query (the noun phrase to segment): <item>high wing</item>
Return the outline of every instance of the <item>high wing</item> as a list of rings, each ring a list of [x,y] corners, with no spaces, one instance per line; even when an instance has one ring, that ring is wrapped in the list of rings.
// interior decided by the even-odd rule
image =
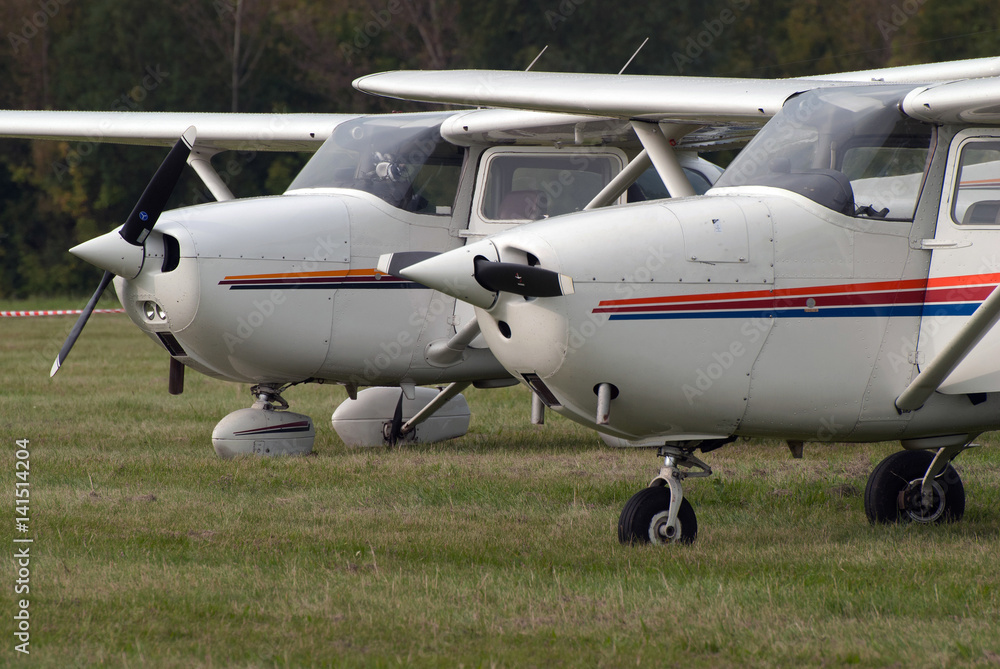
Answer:
[[[479,70],[435,71],[398,71],[370,75],[354,80],[355,89],[372,94],[415,101],[481,106],[615,118],[659,123],[692,125],[681,144],[696,147],[749,139],[756,129],[776,113],[790,96],[813,88],[870,83],[922,83],[1000,76],[1000,57],[958,61],[779,80],[735,78],[590,74]]]
[[[765,120],[777,112],[790,95],[817,87],[864,83],[920,83],[1000,76],[1000,57],[942,63],[779,80],[737,78],[590,74],[479,70],[431,71],[399,71],[368,75],[355,80],[354,85],[358,90],[372,94],[416,101],[496,107],[684,123]]]
[[[326,140],[337,125],[356,116],[335,114],[267,114],[221,113],[32,111],[0,111],[0,137],[77,141],[171,147],[189,126],[197,127],[197,148],[210,152],[229,150],[281,151],[314,151]]]
[[[902,110],[911,117],[934,123],[1000,124],[1000,77],[947,82],[916,89],[906,96],[902,103]]]
[[[210,162],[214,154],[227,150],[313,152],[328,138],[338,124],[358,116],[331,114],[257,114],[233,113],[40,111],[8,111],[0,111],[0,137],[73,141],[151,146],[172,146],[189,127],[196,127],[197,139],[187,160],[216,200],[229,200],[235,197]]]
[[[817,87],[817,83],[798,80],[765,80],[683,77],[464,70],[460,71],[399,71],[365,76],[353,82],[356,89],[372,94],[417,101],[494,107],[659,123],[689,124],[680,143],[687,148],[721,147],[745,142],[780,109],[785,100],[795,93]]]
[[[767,80],[726,78],[496,71],[492,70],[457,70],[453,71],[400,71],[369,75],[355,80],[355,89],[372,94],[415,101],[496,107],[658,121],[703,122],[765,120],[778,111],[788,96],[819,84],[802,80]]]

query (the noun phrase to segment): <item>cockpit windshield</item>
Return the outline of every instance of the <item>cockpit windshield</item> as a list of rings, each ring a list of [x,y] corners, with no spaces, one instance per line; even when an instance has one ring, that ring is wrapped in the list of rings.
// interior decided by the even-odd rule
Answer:
[[[340,124],[291,184],[287,191],[315,188],[345,188],[363,191],[376,196],[393,206],[408,211],[424,214],[450,215],[457,191],[464,153],[462,149],[443,140],[439,131],[441,124],[451,114],[406,114],[364,117]]]
[[[899,101],[913,86],[882,86],[860,88],[830,88],[807,92],[791,99],[734,160],[718,181],[716,187],[755,185],[771,186],[795,192],[831,209],[850,216],[910,221],[914,214],[933,136],[933,127],[906,117],[899,109]]]

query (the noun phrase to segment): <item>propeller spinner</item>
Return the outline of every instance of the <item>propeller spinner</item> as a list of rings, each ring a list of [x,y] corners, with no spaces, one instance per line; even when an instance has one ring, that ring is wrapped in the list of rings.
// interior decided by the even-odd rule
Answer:
[[[414,281],[448,295],[485,309],[492,308],[500,291],[528,297],[555,297],[574,293],[573,278],[554,271],[527,264],[493,261],[486,255],[498,256],[491,242],[486,241],[439,254],[414,253],[408,252],[384,255],[380,259],[378,266],[380,271]]]

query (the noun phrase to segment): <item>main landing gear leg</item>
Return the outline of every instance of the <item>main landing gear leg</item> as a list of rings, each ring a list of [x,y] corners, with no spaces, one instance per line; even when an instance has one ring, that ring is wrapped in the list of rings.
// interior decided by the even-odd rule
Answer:
[[[882,461],[873,471],[868,480],[864,498],[866,515],[872,524],[906,522],[931,523],[952,522],[960,520],[964,513],[965,505],[964,487],[958,474],[950,462],[970,445],[951,445],[933,451],[923,450],[911,450],[894,453]]]
[[[288,384],[278,387],[267,385],[255,385],[251,388],[250,392],[255,401],[251,408],[260,410],[271,411],[285,411],[289,409],[289,404],[282,396],[282,392],[288,389],[293,384]]]
[[[624,544],[650,543],[663,545],[677,542],[688,544],[693,543],[697,535],[697,522],[695,513],[689,501],[683,497],[682,481],[689,477],[706,477],[712,475],[711,467],[693,455],[693,449],[665,446],[660,448],[659,454],[664,458],[664,465],[649,487],[636,493],[626,504],[619,519],[618,534],[620,542]],[[696,468],[701,471],[687,471],[691,468]]]

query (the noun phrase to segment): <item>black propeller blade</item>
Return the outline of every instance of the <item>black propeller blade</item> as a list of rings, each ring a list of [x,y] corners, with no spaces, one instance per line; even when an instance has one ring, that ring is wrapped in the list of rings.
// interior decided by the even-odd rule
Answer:
[[[119,233],[125,241],[137,246],[143,243],[162,212],[179,179],[196,139],[196,130],[192,125],[181,137],[168,154],[147,186]]]
[[[114,276],[111,272],[105,271],[97,289],[79,317],[57,356],[50,371],[50,378],[56,374],[65,360],[87,322],[95,307],[97,302],[107,287],[110,283]]]
[[[558,273],[551,270],[515,263],[493,262],[482,256],[477,256],[474,261],[474,275],[479,284],[490,291],[511,293],[529,297],[552,297],[564,295],[572,292],[572,284],[567,285],[568,277],[564,277]]]
[[[186,130],[168,154],[147,186],[119,233],[125,241],[136,246],[141,246],[154,226],[179,179],[196,139],[196,129],[192,126]],[[94,309],[98,300],[114,277],[111,272],[105,271],[97,289],[80,316],[63,345],[50,371],[50,377],[54,376],[59,370],[82,331]]]

